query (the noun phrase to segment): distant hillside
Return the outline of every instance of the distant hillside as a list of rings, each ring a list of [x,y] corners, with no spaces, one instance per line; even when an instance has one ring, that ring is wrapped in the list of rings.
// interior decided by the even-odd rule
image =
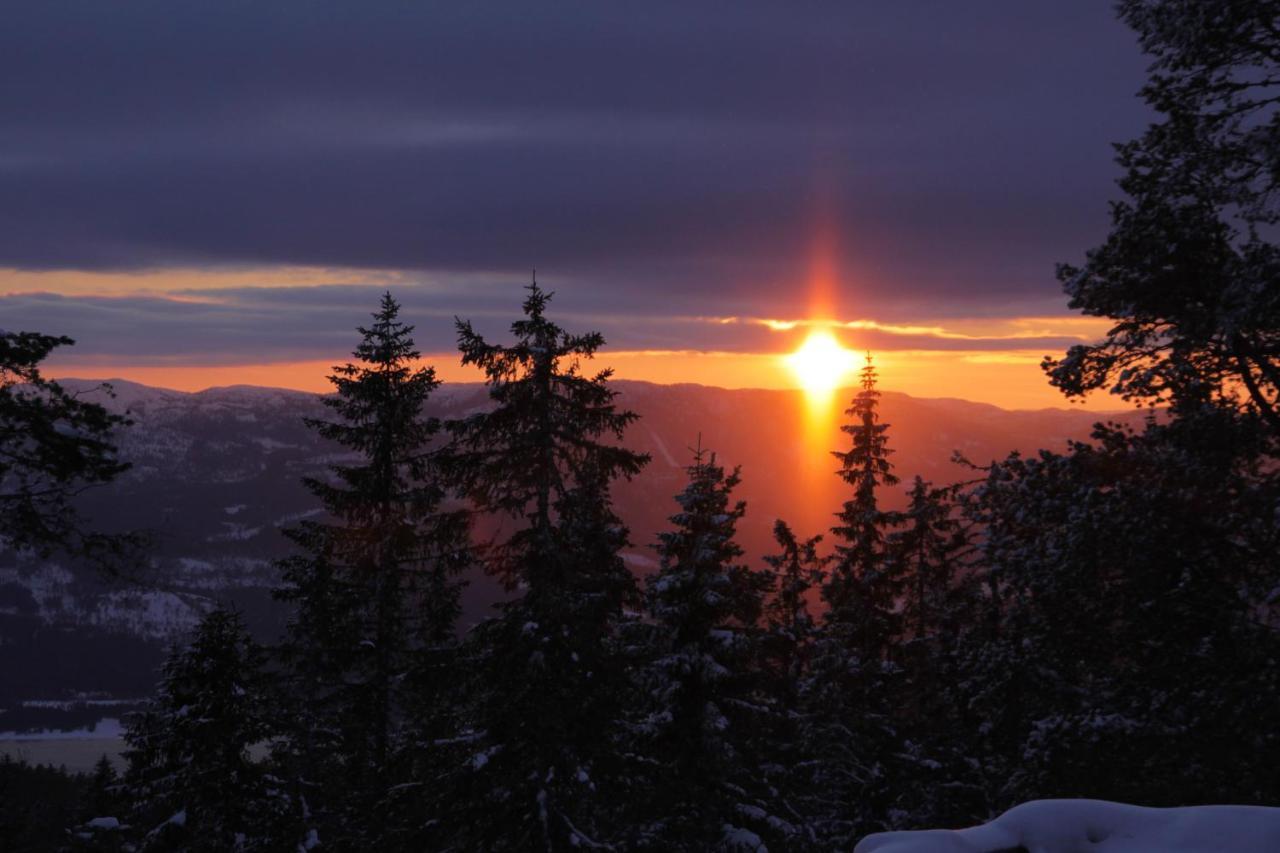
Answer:
[[[277,579],[271,561],[289,551],[280,529],[318,511],[299,479],[343,458],[308,430],[301,419],[326,412],[315,394],[240,385],[187,394],[114,380],[116,396],[108,405],[130,413],[136,425],[120,434],[120,450],[135,467],[116,484],[86,494],[83,507],[97,523],[108,528],[148,528],[157,534],[151,566],[138,567],[136,583],[109,583],[74,563],[0,557],[0,668],[7,676],[0,688],[0,708],[21,700],[63,698],[77,691],[135,694],[149,684],[162,644],[182,633],[213,600],[234,601],[262,636],[273,636],[281,627],[281,613],[268,594]],[[650,545],[675,506],[690,448],[700,440],[727,463],[744,467],[740,496],[749,503],[741,539],[754,559],[767,549],[773,520],[783,516],[806,536],[825,529],[844,496],[827,450],[846,445],[836,420],[815,427],[802,393],[771,390],[738,390],[619,381],[622,403],[642,415],[627,437],[628,445],[651,454],[653,461],[639,478],[617,488],[618,509],[633,531],[628,561],[641,574],[654,566]],[[972,477],[973,473],[950,462],[954,450],[980,465],[1014,450],[1059,449],[1069,437],[1086,437],[1097,413],[1061,409],[1014,411],[958,400],[913,398],[886,390],[882,407],[898,472],[906,486],[916,473],[938,484]],[[433,414],[455,418],[487,404],[482,385],[451,385],[435,396]],[[501,593],[493,579],[477,577],[466,593],[464,623],[480,619]],[[68,379],[68,386],[88,388],[96,382]]]

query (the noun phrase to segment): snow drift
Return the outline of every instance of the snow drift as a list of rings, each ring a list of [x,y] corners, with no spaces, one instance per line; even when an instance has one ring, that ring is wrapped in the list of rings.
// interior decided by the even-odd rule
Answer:
[[[1016,806],[987,824],[962,830],[932,830],[881,833],[868,836],[857,845],[854,853],[1012,853],[1023,850],[1029,853],[1186,853],[1273,853],[1280,850],[1280,808],[1223,805],[1174,808],[1145,808],[1100,800],[1039,800]]]

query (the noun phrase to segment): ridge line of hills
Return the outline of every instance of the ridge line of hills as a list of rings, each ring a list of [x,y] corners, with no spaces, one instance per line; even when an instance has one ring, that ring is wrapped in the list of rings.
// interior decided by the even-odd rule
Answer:
[[[55,380],[68,387],[77,386],[87,387],[109,384],[118,392],[132,390],[187,396],[214,395],[237,392],[257,392],[304,396],[324,396],[327,392],[311,391],[280,386],[239,383],[228,385],[217,385],[193,391],[171,388],[120,378],[89,378],[74,376],[59,376]],[[1086,409],[1072,405],[1031,408],[1006,408],[992,403],[951,396],[933,397],[913,395],[881,387],[881,394],[888,396],[896,395],[923,403],[969,406],[1013,414],[1060,413],[1085,416],[1095,420],[1129,416],[1134,410],[1122,408],[1110,409]],[[614,379],[609,383],[621,391],[636,387],[705,389],[710,391],[804,395],[804,390],[798,388],[728,387],[689,382],[661,383],[648,380]],[[482,381],[466,382],[449,381],[442,384],[441,391],[447,393],[453,389],[477,389],[483,387]],[[857,386],[850,385],[835,389],[834,399],[847,400],[857,393]]]
[[[49,724],[59,715],[45,705],[26,707],[21,703],[61,701],[84,695],[131,698],[149,693],[166,644],[182,636],[214,602],[238,607],[255,633],[266,639],[279,635],[285,614],[270,594],[279,581],[274,561],[292,552],[282,529],[321,512],[300,481],[347,457],[306,428],[302,418],[328,416],[317,393],[242,385],[185,393],[119,380],[111,407],[129,411],[134,424],[118,433],[120,454],[133,465],[116,483],[83,494],[81,510],[100,529],[145,529],[155,532],[154,547],[135,584],[108,581],[75,561],[0,553],[0,703],[0,729]],[[846,494],[829,453],[849,440],[839,430],[848,396],[833,400],[830,422],[815,424],[800,390],[734,389],[617,380],[621,404],[641,415],[623,440],[653,460],[639,476],[614,488],[617,513],[630,527],[632,544],[623,555],[634,572],[645,575],[657,566],[651,546],[677,508],[674,497],[685,485],[686,451],[699,436],[724,464],[743,466],[737,494],[748,506],[737,535],[751,562],[771,551],[773,520],[783,517],[803,537],[827,531]],[[920,399],[886,389],[880,408],[900,486],[883,493],[883,505],[900,509],[915,474],[937,484],[973,479],[976,473],[951,461],[956,450],[979,466],[1014,451],[1061,450],[1069,438],[1086,438],[1100,413],[1078,410],[1004,410],[992,405],[947,399]],[[449,383],[429,402],[428,415],[456,418],[488,403],[483,384]],[[483,617],[503,594],[495,578],[472,576],[463,598],[463,627]],[[98,380],[59,380],[72,390],[98,384]]]

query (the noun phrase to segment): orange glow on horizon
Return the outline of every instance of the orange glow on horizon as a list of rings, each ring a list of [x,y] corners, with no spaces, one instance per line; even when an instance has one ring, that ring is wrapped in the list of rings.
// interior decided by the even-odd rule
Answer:
[[[800,348],[788,355],[784,359],[811,400],[828,399],[837,388],[845,381],[855,368],[855,355],[840,344],[833,334],[827,331],[815,331],[810,333]]]
[[[798,349],[781,359],[790,369],[804,392],[804,404],[797,407],[802,421],[796,434],[802,438],[796,468],[806,499],[795,508],[808,525],[821,526],[829,509],[835,503],[834,478],[830,475],[835,468],[829,452],[838,446],[841,405],[837,405],[837,393],[850,381],[859,358],[851,351],[843,347],[832,332],[822,329],[810,332]]]
[[[1128,406],[1108,394],[1094,394],[1084,404],[1070,403],[1048,384],[1038,366],[1042,351],[968,351],[893,350],[875,352],[882,392],[901,392],[918,398],[951,397],[995,405],[1006,409],[1083,408],[1098,411],[1117,411]],[[244,384],[317,392],[332,390],[327,378],[334,365],[346,360],[345,356],[333,359],[233,365],[189,365],[105,361],[75,361],[71,352],[62,357],[54,356],[42,372],[53,378],[118,379],[182,391],[198,391],[213,387]],[[795,389],[799,386],[784,353],[712,352],[677,350],[641,351],[605,351],[585,368],[615,368],[615,378],[667,384],[690,383],[734,389],[751,388],[772,390]],[[435,366],[439,377],[446,382],[480,382],[484,378],[476,369],[459,365],[456,353],[426,354],[424,361]],[[851,375],[831,397],[846,403],[853,395]]]

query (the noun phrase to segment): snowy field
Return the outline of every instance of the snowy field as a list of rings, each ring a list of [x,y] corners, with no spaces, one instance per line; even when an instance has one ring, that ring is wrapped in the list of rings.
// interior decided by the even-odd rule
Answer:
[[[1042,800],[1016,806],[988,824],[961,830],[937,830],[883,833],[870,836],[858,844],[854,853],[1014,853],[1025,850],[1029,853],[1259,853],[1280,852],[1280,808],[1223,805],[1157,809],[1093,800]]]

